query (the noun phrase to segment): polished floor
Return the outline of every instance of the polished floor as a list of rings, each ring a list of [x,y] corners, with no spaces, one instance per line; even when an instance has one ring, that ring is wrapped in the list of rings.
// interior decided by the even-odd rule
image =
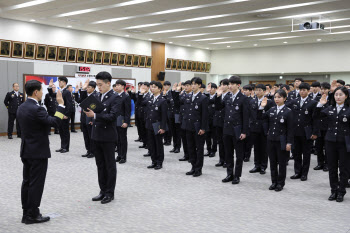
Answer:
[[[304,182],[287,179],[285,189],[281,192],[269,191],[270,179],[269,169],[266,175],[252,174],[248,172],[253,166],[253,161],[244,164],[240,185],[224,184],[220,181],[226,174],[225,170],[214,166],[219,156],[212,158],[205,157],[203,176],[196,178],[184,175],[190,168],[189,163],[177,161],[183,154],[172,154],[170,146],[165,147],[165,157],[164,168],[158,171],[145,168],[150,164],[150,158],[141,156],[147,151],[138,148],[139,143],[133,142],[136,138],[136,127],[128,129],[129,147],[127,164],[117,165],[118,173],[115,200],[105,206],[97,202],[92,202],[91,198],[99,192],[95,161],[92,159],[82,158],[81,154],[85,153],[82,133],[71,134],[71,145],[70,152],[65,154],[55,153],[54,150],[59,148],[60,141],[58,135],[50,135],[52,157],[49,161],[48,172],[41,207],[42,213],[52,217],[51,221],[43,224],[25,225],[20,223],[22,213],[20,199],[20,190],[22,174],[22,164],[19,157],[20,139],[9,140],[5,137],[0,137],[1,178],[0,187],[0,232],[144,232],[156,233],[185,232],[271,232],[344,233],[350,232],[350,194],[346,195],[343,203],[327,201],[330,191],[327,172],[310,170],[308,181]],[[291,161],[287,173],[288,177],[293,174],[293,161]],[[312,156],[311,168],[316,165],[316,156]]]

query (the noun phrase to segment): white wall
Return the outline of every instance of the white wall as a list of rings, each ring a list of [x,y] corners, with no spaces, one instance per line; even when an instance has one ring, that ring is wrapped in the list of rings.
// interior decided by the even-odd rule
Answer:
[[[227,50],[212,51],[211,56],[212,67],[211,74],[253,74],[257,73],[264,74],[297,73],[322,72],[326,73],[341,72],[350,72],[350,41],[342,41],[344,42],[321,43],[298,45],[287,45],[275,47],[270,47],[243,49]]]
[[[187,60],[205,62],[210,62],[211,51],[210,50],[206,50],[188,47],[176,46],[177,45],[166,44],[165,47],[165,59],[169,58]]]

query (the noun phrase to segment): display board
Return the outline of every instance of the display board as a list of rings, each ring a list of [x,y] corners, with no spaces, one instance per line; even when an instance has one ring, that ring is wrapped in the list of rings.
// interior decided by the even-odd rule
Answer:
[[[25,83],[30,80],[36,80],[41,82],[42,84],[43,92],[42,101],[40,102],[44,103],[45,96],[48,92],[49,83],[52,78],[57,90],[60,90],[58,83],[58,78],[63,76],[47,75],[46,75],[24,74],[24,83]],[[73,92],[75,92],[76,85],[77,85],[81,82],[84,84],[87,79],[90,79],[90,81],[96,81],[95,76],[96,75],[88,75],[80,74],[75,77],[65,76],[68,80],[68,84],[72,85],[73,89]],[[112,84],[113,84],[119,79],[124,80],[126,83],[126,88],[129,87],[135,87],[136,85],[136,81],[135,79],[131,79],[113,78],[112,80]],[[75,103],[76,105],[75,120],[76,124],[80,122],[81,109],[79,106],[79,104]],[[134,119],[135,115],[135,104],[133,100],[131,102],[131,119]],[[23,90],[23,92],[26,96],[25,90]],[[96,87],[96,91],[98,91],[98,87]],[[44,105],[42,106],[46,108]]]

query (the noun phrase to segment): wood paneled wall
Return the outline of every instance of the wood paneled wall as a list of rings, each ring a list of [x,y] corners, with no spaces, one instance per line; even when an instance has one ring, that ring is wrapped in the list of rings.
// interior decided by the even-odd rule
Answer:
[[[157,75],[162,71],[165,71],[165,45],[164,43],[152,42],[152,47],[151,45],[152,51],[152,56],[153,62],[152,60],[151,75],[151,80],[154,81],[158,81]]]

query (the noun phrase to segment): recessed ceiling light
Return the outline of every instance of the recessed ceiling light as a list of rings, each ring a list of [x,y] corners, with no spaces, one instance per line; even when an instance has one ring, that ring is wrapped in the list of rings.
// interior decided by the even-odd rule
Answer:
[[[205,48],[208,49],[210,48]]]
[[[254,46],[258,46],[258,44],[254,44]]]
[[[171,44],[174,42],[169,42]]]
[[[150,41],[152,41],[152,39],[147,39]]]
[[[192,45],[187,45],[189,47]]]
[[[203,39],[193,40],[194,41],[203,41],[218,40],[225,39],[228,37],[221,37],[219,38],[207,38]]]
[[[229,48],[232,46],[227,46]]]
[[[289,43],[285,41],[286,42],[282,42],[285,44]]]
[[[99,31],[97,32],[102,33],[104,31]]]
[[[226,42],[221,42],[211,43],[214,44],[225,44],[238,43],[243,41],[224,41]]]
[[[150,33],[151,34],[157,34],[166,33],[175,32],[187,30],[189,29],[171,29],[173,30],[168,30],[158,31]]]
[[[35,0],[31,1],[28,1],[24,3],[19,4],[8,7],[3,8],[1,9],[5,11],[19,9],[28,7],[32,7],[33,6],[42,4],[54,1],[55,0]]]
[[[323,39],[317,39],[317,41],[321,41]]]
[[[127,37],[129,37],[129,35],[124,35]]]
[[[34,19],[29,20],[32,22],[33,22],[37,21]]]
[[[66,27],[70,28],[73,26],[69,25]]]
[[[273,40],[286,39],[293,38],[302,37],[300,36],[291,36],[287,37],[280,37],[266,38],[260,40]]]

